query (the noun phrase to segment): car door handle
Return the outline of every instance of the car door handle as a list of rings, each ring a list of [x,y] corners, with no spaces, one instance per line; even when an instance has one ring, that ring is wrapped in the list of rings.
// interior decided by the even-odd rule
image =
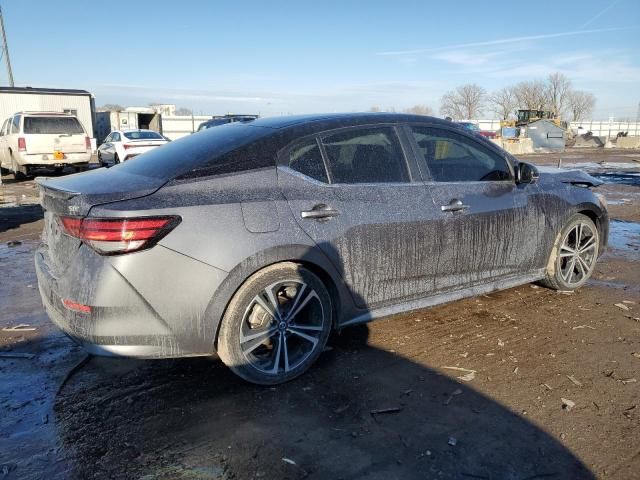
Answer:
[[[335,217],[339,215],[339,211],[333,209],[323,204],[314,206],[311,210],[301,212],[301,217],[304,219],[324,219],[332,217]]]
[[[462,211],[470,208],[470,206],[468,205],[463,204],[461,200],[456,199],[452,199],[447,205],[442,205],[440,209],[444,212],[451,212]]]

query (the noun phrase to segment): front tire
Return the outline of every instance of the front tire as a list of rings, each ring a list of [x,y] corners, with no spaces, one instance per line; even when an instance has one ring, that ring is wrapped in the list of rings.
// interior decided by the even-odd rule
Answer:
[[[547,265],[546,276],[542,283],[547,287],[557,290],[571,291],[581,287],[589,278],[593,272],[598,257],[600,241],[599,233],[595,224],[590,218],[582,214],[573,215],[557,239]]]
[[[230,302],[222,320],[218,340],[218,353],[223,362],[235,373],[249,382],[264,385],[275,385],[291,380],[305,372],[315,361],[323,351],[332,328],[332,312],[331,299],[327,288],[317,275],[304,267],[294,263],[287,262],[270,266],[252,275],[238,290]]]

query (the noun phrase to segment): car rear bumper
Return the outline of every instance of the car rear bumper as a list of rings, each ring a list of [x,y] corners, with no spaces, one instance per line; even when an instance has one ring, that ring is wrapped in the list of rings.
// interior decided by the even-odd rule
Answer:
[[[213,354],[213,334],[202,325],[204,306],[201,313],[196,311],[185,313],[185,309],[194,308],[194,305],[179,305],[183,313],[175,315],[160,315],[161,309],[142,296],[134,286],[136,279],[128,280],[112,264],[112,258],[99,256],[85,246],[79,248],[77,261],[62,275],[54,276],[47,262],[47,247],[43,246],[36,252],[35,261],[40,293],[48,316],[62,331],[91,354],[102,356],[118,356],[144,358],[166,358]],[[67,300],[91,307],[89,314],[68,308],[63,303]],[[180,292],[162,292],[161,296],[172,302],[180,302]],[[146,268],[143,261],[137,267]],[[210,298],[202,300],[203,305],[207,303]],[[155,272],[146,272],[151,277]]]
[[[21,154],[16,157],[18,164],[22,165],[49,167],[61,165],[87,164],[91,158],[91,153],[67,153],[63,159],[53,159],[53,153],[49,154]]]

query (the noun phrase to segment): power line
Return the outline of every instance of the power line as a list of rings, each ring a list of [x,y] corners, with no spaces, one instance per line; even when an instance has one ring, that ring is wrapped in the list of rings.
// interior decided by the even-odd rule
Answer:
[[[15,87],[14,82],[12,70],[10,60],[9,53],[3,19],[2,10],[0,6],[0,29],[2,36],[2,51],[5,58],[8,76],[10,87]]]

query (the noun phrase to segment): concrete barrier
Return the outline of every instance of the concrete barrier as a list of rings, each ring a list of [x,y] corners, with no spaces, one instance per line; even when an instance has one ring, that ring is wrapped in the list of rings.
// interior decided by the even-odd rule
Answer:
[[[630,149],[636,149],[640,148],[640,137],[620,137],[616,139],[615,147],[619,148]]]
[[[499,138],[494,138],[489,139],[508,152],[514,155],[534,153],[533,144],[532,140],[529,138],[520,138],[515,141],[509,141],[505,139]]]
[[[577,135],[575,138],[575,143],[572,147],[603,147],[606,141],[606,137],[591,136],[581,135]]]

